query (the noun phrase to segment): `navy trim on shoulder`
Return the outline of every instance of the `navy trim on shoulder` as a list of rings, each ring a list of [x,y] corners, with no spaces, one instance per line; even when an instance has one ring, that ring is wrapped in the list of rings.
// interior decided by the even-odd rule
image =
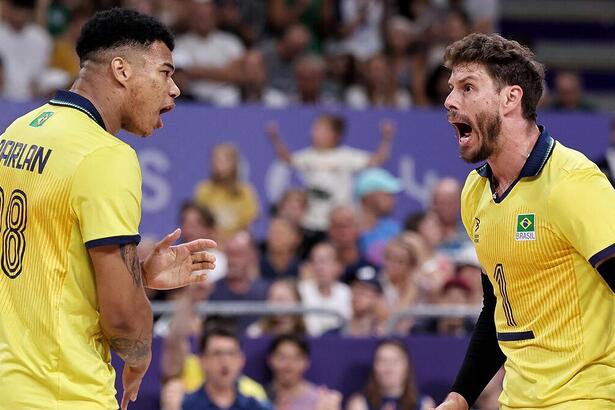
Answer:
[[[541,172],[551,155],[555,146],[556,142],[550,135],[543,125],[539,125],[540,134],[529,156],[521,170],[519,175],[516,179],[501,196],[497,196],[493,185],[492,176],[492,170],[487,162],[475,169],[481,177],[489,178],[493,198],[496,203],[502,202],[520,180],[525,177],[535,177]]]
[[[134,243],[138,244],[141,240],[141,235],[127,235],[125,236],[119,236],[103,238],[98,239],[89,241],[85,243],[86,248],[90,249],[95,247],[113,245],[123,245],[127,244]]]
[[[533,331],[529,331],[515,332],[497,332],[497,341],[515,341],[530,340],[535,338]]]
[[[86,98],[74,92],[62,90],[58,90],[54,96],[48,103],[52,105],[70,107],[79,110],[87,115],[95,121],[106,131],[105,123],[101,115],[95,107],[93,103]]]
[[[595,268],[598,264],[606,259],[611,256],[615,255],[615,243],[600,251],[591,257],[590,257],[589,261],[591,265]]]

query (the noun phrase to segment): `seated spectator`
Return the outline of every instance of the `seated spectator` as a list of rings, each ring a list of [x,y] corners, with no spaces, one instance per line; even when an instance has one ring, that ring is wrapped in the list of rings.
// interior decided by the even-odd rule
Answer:
[[[352,309],[351,316],[347,323],[342,327],[328,331],[325,335],[340,335],[348,337],[371,337],[383,335],[385,328],[385,322],[381,314],[381,310],[383,290],[382,286],[377,276],[376,269],[370,266],[366,266],[358,269],[353,280],[350,282],[351,296],[351,305]]]
[[[70,20],[67,29],[57,38],[53,41],[53,50],[50,59],[49,67],[53,69],[60,70],[67,74],[67,87],[77,78],[81,67],[76,51],[76,43],[83,25],[91,15],[89,7],[83,7],[70,11]]]
[[[350,87],[356,83],[357,71],[357,66],[355,58],[350,54],[344,52],[337,47],[329,47],[325,56],[327,68],[327,77],[323,86],[325,93],[333,96],[338,101],[344,101],[346,93]]]
[[[365,86],[357,85],[350,87],[346,96],[346,102],[351,108],[363,109],[371,107],[377,107],[398,108],[403,109],[411,106],[411,96],[407,90],[398,86],[393,70],[384,56],[380,55],[376,55],[366,60],[364,72],[364,82]]]
[[[289,96],[296,88],[296,83],[294,73],[294,66],[296,59],[305,53],[310,42],[310,34],[306,27],[300,24],[291,24],[284,32],[280,40],[267,42],[262,46],[262,50],[267,67],[268,78],[267,79],[269,87],[279,90]]]
[[[244,54],[244,47],[238,38],[231,34],[217,30],[218,8],[214,1],[189,0],[188,5],[191,11],[188,15],[190,31],[178,36],[173,54],[175,63],[178,69],[175,78],[180,88],[197,99],[214,105],[229,106],[239,104],[240,98],[238,90],[236,86],[243,75],[241,67],[242,58]]]
[[[331,114],[323,114],[316,118],[311,129],[311,146],[292,153],[288,150],[276,125],[272,124],[268,127],[267,132],[277,155],[278,159],[290,165],[299,171],[309,193],[309,205],[307,214],[304,221],[304,227],[314,231],[325,231],[328,226],[330,212],[335,206],[351,204],[352,200],[352,187],[354,174],[370,166],[377,166],[385,162],[389,157],[395,128],[388,122],[383,123],[381,131],[381,140],[378,148],[374,153],[342,145],[346,124],[344,118]]]
[[[340,280],[348,285],[355,278],[355,274],[360,268],[368,266],[374,267],[366,258],[359,246],[359,222],[355,210],[349,206],[340,206],[335,208],[331,211],[330,216],[328,235],[329,240],[336,250],[344,269]]]
[[[326,76],[326,66],[324,61],[321,57],[314,55],[307,55],[298,58],[294,65],[294,72],[296,88],[290,96],[290,102],[296,104],[329,106],[337,103],[334,95],[328,94],[324,88],[324,83]]]
[[[0,24],[0,57],[3,63],[4,74],[2,97],[11,100],[26,100],[38,95],[40,75],[47,68],[52,49],[52,43],[49,34],[42,28],[33,22],[35,0],[9,0],[2,3],[2,20]]]
[[[214,215],[217,225],[217,232],[222,243],[230,236],[241,230],[249,230],[251,224],[258,217],[259,207],[255,191],[251,184],[242,181],[240,173],[240,154],[236,146],[230,143],[222,143],[215,146],[211,153],[211,160],[210,179],[201,181],[197,185],[194,192],[194,199],[197,204],[209,208]]]
[[[406,347],[401,341],[388,339],[380,343],[375,350],[372,369],[366,385],[363,392],[354,394],[348,402],[347,410],[425,410],[435,407],[435,402],[429,397],[420,395],[417,388],[417,384],[413,373],[409,353]]]
[[[309,262],[312,278],[303,280],[299,284],[299,289],[304,306],[310,308],[329,308],[339,313],[345,318],[350,318],[350,291],[347,285],[337,281],[342,272],[342,266],[339,260],[335,249],[332,244],[323,242],[315,246],[312,250]],[[317,336],[331,329],[339,326],[338,319],[331,316],[308,314],[305,319],[310,336]]]
[[[268,403],[261,402],[254,398],[243,395],[238,387],[238,383],[245,361],[245,357],[242,351],[239,339],[232,331],[221,328],[208,330],[204,333],[201,343],[201,362],[203,370],[207,377],[204,384],[195,392],[187,395],[183,401],[182,410],[222,409],[247,410],[265,410],[269,408]]]
[[[554,93],[550,107],[551,108],[557,110],[593,111],[595,108],[592,104],[585,99],[583,95],[583,86],[582,79],[578,73],[566,71],[558,72],[554,80],[555,86],[553,92]]]
[[[288,98],[282,91],[267,87],[266,83],[267,77],[267,73],[263,53],[256,49],[251,49],[246,52],[243,61],[243,75],[239,82],[242,103],[247,104],[260,104],[267,107],[276,108],[285,107],[288,103]]]
[[[360,201],[360,217],[361,235],[360,240],[361,248],[369,262],[378,266],[382,264],[383,251],[388,241],[398,235],[401,231],[401,224],[395,219],[391,217],[396,201],[395,195],[402,191],[401,182],[387,171],[379,168],[373,168],[365,171],[358,176],[355,187],[356,196]]]
[[[264,279],[271,281],[281,278],[293,278],[295,279],[299,277],[299,247],[301,243],[301,234],[299,228],[291,222],[282,218],[276,217],[271,219],[265,242],[262,247],[259,266],[261,275]]]
[[[475,251],[472,248],[460,255],[455,265],[455,276],[465,282],[470,287],[469,304],[479,306],[477,305],[482,305],[483,299],[483,293],[481,276],[482,270],[481,266]]]
[[[359,60],[364,60],[380,52],[382,48],[381,34],[385,3],[380,1],[358,0],[339,0],[340,27],[338,34],[341,38],[341,46],[345,52],[350,53]]]
[[[216,283],[210,298],[211,301],[265,301],[268,286],[268,282],[258,277],[255,271],[255,267],[258,259],[257,251],[250,234],[246,230],[236,234],[227,241],[225,245],[225,250],[228,266],[227,275]],[[255,316],[247,315],[239,315],[237,318],[239,329],[242,333],[255,320]]]
[[[249,337],[276,336],[283,334],[306,335],[306,327],[304,319],[302,315],[273,315],[266,316],[249,326],[246,332]],[[277,279],[269,287],[266,301],[271,307],[297,306],[301,306],[301,297],[295,281],[291,279]]]
[[[341,401],[342,397],[340,393],[323,387],[319,387],[305,379],[305,375],[310,365],[310,352],[307,342],[299,336],[290,334],[276,337],[271,343],[268,350],[268,363],[272,373],[272,380],[268,389],[269,397],[276,410],[341,410]]]

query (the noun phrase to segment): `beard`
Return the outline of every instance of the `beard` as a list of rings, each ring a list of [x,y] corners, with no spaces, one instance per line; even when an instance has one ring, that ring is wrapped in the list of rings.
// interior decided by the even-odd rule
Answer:
[[[497,143],[501,129],[501,119],[498,113],[480,112],[476,118],[476,126],[473,130],[476,134],[479,146],[477,151],[471,151],[465,147],[460,147],[460,156],[465,162],[474,164],[486,160],[497,151]]]

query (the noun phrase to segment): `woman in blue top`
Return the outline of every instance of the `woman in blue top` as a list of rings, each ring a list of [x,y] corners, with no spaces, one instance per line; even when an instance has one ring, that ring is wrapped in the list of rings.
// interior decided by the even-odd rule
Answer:
[[[425,410],[435,406],[435,402],[429,397],[423,397],[419,396],[411,367],[409,354],[405,345],[401,341],[388,339],[380,343],[375,350],[372,369],[366,385],[362,392],[354,394],[349,400],[346,410]]]

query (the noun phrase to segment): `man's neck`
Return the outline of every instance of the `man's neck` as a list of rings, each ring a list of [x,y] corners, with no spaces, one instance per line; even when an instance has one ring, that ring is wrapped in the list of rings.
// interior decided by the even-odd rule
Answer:
[[[217,386],[211,383],[205,383],[205,389],[207,394],[210,400],[215,403],[219,407],[224,408],[228,408],[234,403],[236,398],[236,394],[234,386]]]
[[[338,247],[339,256],[343,264],[348,265],[356,263],[360,259],[360,255],[358,247],[356,244],[348,244],[350,245]]]
[[[497,153],[489,158],[488,162],[493,174],[493,181],[500,195],[508,189],[519,176],[521,171],[527,160],[540,134],[539,130],[535,123],[522,122],[523,126],[513,127],[507,129],[503,129],[500,137],[502,142],[498,149]]]
[[[107,82],[96,81],[90,77],[97,74],[88,71],[88,64],[86,61],[86,65],[81,71],[78,78],[69,90],[86,98],[91,102],[102,117],[105,124],[105,127],[108,133],[115,135],[120,131],[121,127],[120,105],[113,92],[111,87]],[[91,70],[96,70],[96,67]]]

